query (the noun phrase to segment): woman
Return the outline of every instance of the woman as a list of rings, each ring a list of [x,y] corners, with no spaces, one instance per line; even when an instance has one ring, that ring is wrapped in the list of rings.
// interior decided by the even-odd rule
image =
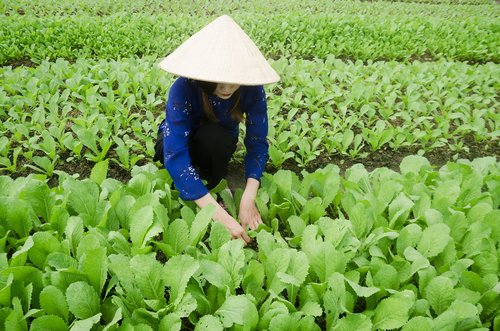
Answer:
[[[247,244],[250,240],[245,230],[247,226],[254,230],[262,221],[255,204],[255,198],[268,155],[267,131],[268,131],[266,98],[262,84],[277,82],[280,78],[267,62],[256,46],[237,24],[229,16],[221,16],[191,37],[160,63],[160,68],[179,76],[170,89],[166,109],[166,118],[160,127],[155,160],[163,161],[183,199],[192,200],[201,208],[212,203],[217,207],[213,218],[225,225],[233,238],[242,238]],[[239,217],[241,224],[222,208],[209,193],[209,189],[213,188],[226,176],[228,163],[235,150],[238,139],[238,124],[243,121],[246,126],[245,144],[247,151],[245,158],[246,184],[240,205]],[[202,183],[202,179],[207,180],[207,187]]]

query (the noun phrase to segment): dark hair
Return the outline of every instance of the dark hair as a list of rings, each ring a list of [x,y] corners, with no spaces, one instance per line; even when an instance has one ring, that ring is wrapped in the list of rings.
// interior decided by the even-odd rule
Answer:
[[[217,122],[218,121],[216,117],[211,104],[208,98],[208,96],[213,94],[215,91],[218,83],[203,81],[196,81],[202,92],[202,109],[204,114],[207,119],[213,122]],[[241,88],[238,88],[231,97],[234,101],[233,105],[230,111],[231,117],[234,120],[241,122],[243,122],[244,118],[243,114],[239,111],[240,101]]]

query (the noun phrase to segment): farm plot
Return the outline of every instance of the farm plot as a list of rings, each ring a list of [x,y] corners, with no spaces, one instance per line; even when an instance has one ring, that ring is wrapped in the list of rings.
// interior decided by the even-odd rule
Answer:
[[[499,126],[500,122],[499,5],[489,0],[421,0],[413,2],[299,1],[230,1],[218,2],[94,0],[41,2],[4,0],[0,4],[0,281],[0,329],[13,330],[413,330],[500,330],[499,236],[500,202]],[[157,126],[163,118],[164,104],[174,78],[157,69],[156,63],[202,26],[221,14],[231,14],[251,36],[282,78],[279,83],[266,86],[270,127],[270,159],[256,201],[265,224],[248,234],[254,239],[249,246],[231,240],[223,225],[211,221],[212,208],[200,209],[180,199],[166,170],[152,163]],[[225,181],[212,191],[233,215],[238,215],[241,188],[228,195]],[[243,146],[236,153],[232,168],[242,168]]]

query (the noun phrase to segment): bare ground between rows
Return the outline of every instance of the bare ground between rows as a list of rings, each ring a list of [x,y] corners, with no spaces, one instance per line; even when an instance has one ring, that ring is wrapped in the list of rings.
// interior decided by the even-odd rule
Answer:
[[[363,164],[368,171],[372,171],[377,168],[385,167],[393,170],[399,172],[399,166],[401,162],[406,156],[418,154],[418,148],[413,147],[411,148],[402,148],[397,150],[383,149],[370,153],[367,157],[361,158],[350,158],[346,156],[337,155],[329,156],[321,156],[309,164],[305,167],[301,167],[294,161],[288,160],[279,168],[269,167],[265,170],[270,173],[274,173],[281,169],[290,170],[298,174],[304,170],[310,173],[329,164],[334,164],[338,166],[340,170],[340,174],[343,175],[347,169],[351,167],[355,164]],[[465,159],[472,160],[477,158],[489,156],[500,157],[500,147],[497,141],[493,141],[486,143],[470,142],[466,144],[468,151],[456,152],[447,147],[436,148],[427,152],[422,156],[426,157],[434,168],[439,168],[449,162],[458,159]],[[229,185],[233,188],[244,187],[244,165],[231,162],[229,169],[228,178]]]
[[[382,167],[386,167],[395,171],[399,171],[399,166],[401,162],[406,156],[418,154],[418,148],[413,147],[411,148],[402,148],[397,150],[383,149],[370,153],[367,157],[354,159],[345,156],[337,155],[321,155],[314,161],[310,163],[305,167],[300,167],[295,161],[291,160],[286,161],[280,168],[272,167],[269,163],[266,171],[272,174],[280,170],[291,170],[299,175],[304,170],[308,172],[313,172],[317,169],[322,168],[329,164],[334,164],[339,167],[341,175],[349,168],[355,164],[363,164],[365,168],[369,171]],[[456,152],[451,150],[447,147],[440,147],[427,152],[423,155],[427,158],[433,167],[439,168],[449,162],[458,159],[472,159],[489,156],[500,157],[500,147],[497,141],[491,141],[487,143],[481,143],[468,141],[466,145],[469,151]],[[95,163],[82,159],[62,163],[55,169],[73,175],[77,174],[80,179],[88,178]],[[244,188],[245,182],[245,172],[244,165],[240,162],[232,161],[229,165],[229,169],[227,179],[231,189]],[[129,181],[131,177],[131,173],[113,162],[109,162],[108,178],[112,178],[125,183]],[[9,174],[4,171],[0,171],[0,175],[8,175],[12,178],[24,177],[38,172],[25,167],[22,161],[18,165],[22,170],[12,174]],[[58,177],[55,173],[48,181],[49,186],[55,186],[58,182]],[[138,161],[137,165],[141,166],[151,162],[147,159]],[[156,166],[161,166],[158,162]]]
[[[484,59],[466,56],[446,57],[434,56],[427,52],[423,54],[414,54],[406,56],[391,57],[385,56],[381,56],[370,59],[356,57],[351,55],[340,54],[336,57],[346,63],[350,61],[354,63],[361,60],[364,65],[366,65],[370,62],[391,62],[412,63],[416,61],[423,62],[434,62],[443,59],[452,62],[464,62],[470,65],[483,65],[490,62],[497,64],[500,63],[500,59],[496,58]],[[15,59],[8,59],[0,65],[4,67],[11,67],[14,69],[18,67],[29,67],[33,68],[39,66],[40,60],[35,60],[28,58],[17,58]],[[296,58],[306,60],[313,61],[317,59],[317,57],[313,55],[297,55]],[[269,53],[267,57],[274,60],[278,60],[282,58],[282,54]],[[144,56],[156,55],[151,53],[135,54],[135,57],[140,58]],[[75,62],[76,58],[67,57],[63,59],[71,63]],[[97,61],[103,58],[99,57],[93,59]],[[114,60],[111,56],[108,60]],[[55,62],[55,58],[49,61]],[[92,59],[92,57],[87,58]]]

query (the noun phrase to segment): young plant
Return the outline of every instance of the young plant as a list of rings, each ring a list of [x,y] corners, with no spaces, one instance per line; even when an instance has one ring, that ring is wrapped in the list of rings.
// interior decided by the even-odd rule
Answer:
[[[363,137],[370,145],[373,151],[380,149],[383,145],[389,142],[393,138],[394,132],[393,127],[387,128],[385,121],[378,120],[373,129],[369,128],[363,128],[362,131]]]
[[[127,171],[129,171],[135,166],[138,161],[142,160],[145,156],[141,154],[139,155],[132,155],[136,153],[131,153],[130,147],[122,139],[118,137],[114,137],[113,139],[117,146],[115,149],[117,156],[118,154],[118,159],[112,158],[111,160]],[[124,139],[128,139],[125,136]],[[128,142],[132,140],[128,140]]]
[[[95,130],[91,130],[83,128],[79,128],[75,132],[79,140],[88,150],[85,154],[86,158],[94,162],[99,162],[105,159],[109,150],[113,143],[109,136],[103,136],[100,138],[97,136]]]
[[[39,172],[45,174],[49,177],[53,177],[52,176],[57,165],[58,165],[59,157],[57,154],[54,159],[50,159],[49,157],[45,156],[41,157],[39,156],[33,156],[32,161],[33,161],[35,165],[28,164],[24,166],[27,167]]]
[[[33,148],[40,151],[44,152],[49,158],[50,160],[54,160],[56,158],[58,146],[56,142],[50,133],[46,130],[45,129],[42,133],[42,139],[41,143],[33,144]]]
[[[0,171],[7,171],[11,173],[15,173],[18,169],[17,164],[18,158],[21,152],[22,152],[22,148],[21,147],[17,147],[12,151],[12,155],[11,159],[8,155],[3,156],[5,155],[0,156]]]

